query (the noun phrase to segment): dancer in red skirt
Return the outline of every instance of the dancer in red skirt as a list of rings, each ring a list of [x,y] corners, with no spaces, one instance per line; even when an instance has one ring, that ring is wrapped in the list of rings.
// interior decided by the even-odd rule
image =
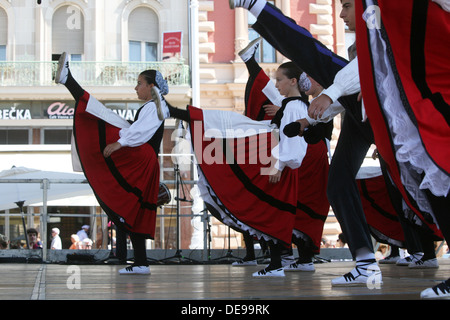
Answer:
[[[164,119],[168,114],[164,115],[158,111],[151,95],[151,88],[156,86],[165,94],[168,90],[167,84],[159,72],[155,70],[144,71],[139,76],[137,85],[135,89],[139,99],[145,101],[144,105],[138,110],[134,121],[131,125],[122,118],[104,106],[81,87],[72,76],[69,69],[68,55],[64,52],[60,58],[55,81],[66,86],[76,101],[76,110],[74,120],[74,134],[76,149],[82,169],[99,203],[110,219],[124,232],[129,234],[133,245],[135,260],[133,265],[120,270],[119,274],[149,274],[150,270],[147,263],[145,240],[154,238],[159,184],[159,165],[157,155],[164,129]]]
[[[331,139],[332,121],[320,125],[309,131],[304,138],[307,145],[307,151],[298,170],[298,176],[299,182],[297,186],[298,200],[292,241],[297,246],[299,256],[297,260],[288,262],[283,259],[282,263],[285,271],[314,271],[313,257],[320,252],[320,244],[323,232],[324,223],[328,215],[329,206],[326,194],[326,190],[328,171],[327,142]],[[274,83],[261,68],[255,58],[255,53],[259,45],[260,39],[256,39],[239,53],[249,72],[249,79],[247,83],[245,98],[246,105],[245,114],[250,117],[258,120],[265,119],[272,119],[279,110],[285,98],[276,87]],[[309,79],[305,73],[296,75],[301,85],[300,92],[304,97],[306,106],[308,102],[307,97],[314,90]],[[290,68],[294,70],[300,70],[291,64]],[[289,247],[291,253],[293,248]]]
[[[306,81],[305,77],[300,78],[302,71],[291,63],[285,63],[277,69],[276,89],[281,107],[273,119],[265,121],[255,121],[238,113],[213,110],[202,110],[192,107],[185,111],[173,108],[164,103],[172,117],[188,120],[190,136],[199,167],[199,187],[202,197],[210,212],[223,223],[251,236],[268,241],[271,251],[271,262],[266,268],[253,275],[257,277],[273,277],[284,276],[281,260],[281,250],[291,246],[294,228],[313,251],[318,250],[324,222],[329,209],[325,193],[328,163],[326,143],[322,140],[315,145],[308,145],[303,137],[287,138],[282,131],[283,127],[298,115],[306,115],[308,102],[305,96],[300,93],[299,80]],[[271,131],[276,128],[280,128],[280,137],[275,137]],[[299,175],[303,176],[301,188]]]

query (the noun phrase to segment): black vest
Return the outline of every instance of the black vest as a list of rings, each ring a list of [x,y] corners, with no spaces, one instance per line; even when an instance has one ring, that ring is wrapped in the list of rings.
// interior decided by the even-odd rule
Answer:
[[[164,120],[161,125],[157,130],[149,141],[146,142],[151,145],[151,146],[155,151],[156,154],[159,154],[160,149],[160,145],[163,137],[164,131]],[[137,121],[140,113],[142,109],[146,104],[145,104],[139,108],[135,116],[134,122],[135,121]]]

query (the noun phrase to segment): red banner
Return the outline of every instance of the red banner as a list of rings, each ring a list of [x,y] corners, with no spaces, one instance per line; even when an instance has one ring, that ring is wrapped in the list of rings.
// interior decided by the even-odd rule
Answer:
[[[182,38],[182,32],[180,31],[178,32],[165,32],[163,35],[163,56],[165,56],[168,54],[177,54],[177,53],[181,54]]]

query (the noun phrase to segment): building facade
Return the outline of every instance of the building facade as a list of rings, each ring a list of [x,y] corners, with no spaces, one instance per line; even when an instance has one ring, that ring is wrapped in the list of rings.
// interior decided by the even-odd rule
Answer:
[[[33,0],[0,0],[0,171],[16,166],[49,171],[72,172],[71,153],[72,120],[75,106],[70,94],[63,86],[55,84],[53,79],[57,61],[64,50],[69,53],[72,73],[81,85],[101,102],[127,119],[132,120],[141,103],[137,98],[134,89],[138,73],[149,68],[159,69],[169,80],[170,91],[166,99],[176,106],[183,107],[193,102],[192,97],[195,92],[199,92],[198,107],[242,112],[244,108],[244,90],[248,75],[244,64],[236,53],[257,35],[252,29],[253,18],[243,9],[230,10],[226,0],[205,1],[187,0],[43,0],[40,6]],[[173,202],[161,208],[157,239],[149,244],[149,248],[174,248],[178,236],[182,248],[200,249],[205,247],[205,230],[211,230],[211,248],[228,248],[228,229],[215,221],[202,219],[194,213],[191,203],[178,203],[181,214],[178,222],[175,216],[177,204]],[[308,29],[315,36],[332,50],[344,56],[352,35],[347,33],[339,16],[340,0],[277,0],[272,2],[283,11]],[[85,198],[74,205],[67,206],[67,200],[51,203],[47,209],[54,214],[47,224],[61,227],[65,247],[69,245],[70,234],[74,233],[84,224],[91,224],[91,235],[97,248],[107,246],[107,219],[92,199]],[[175,194],[176,170],[171,156],[176,139],[172,135],[176,123],[168,119],[160,156],[161,180],[166,182]],[[0,208],[0,233],[8,235],[11,240],[23,233],[17,208]],[[278,65],[286,60],[265,42],[259,52],[259,60],[263,69],[272,76]],[[195,183],[195,166],[181,167],[180,177],[186,189],[182,192],[192,193],[192,187]],[[42,206],[27,206],[27,226],[41,228]],[[171,34],[176,34],[179,44],[176,51],[168,50],[166,45]],[[339,227],[331,216],[325,232],[333,235],[339,232]],[[233,233],[232,247],[241,247],[241,236]],[[195,86],[192,75],[198,76],[199,86]],[[197,27],[198,34],[192,35],[193,26]],[[192,39],[197,50],[192,52]],[[191,70],[198,64],[198,70]]]

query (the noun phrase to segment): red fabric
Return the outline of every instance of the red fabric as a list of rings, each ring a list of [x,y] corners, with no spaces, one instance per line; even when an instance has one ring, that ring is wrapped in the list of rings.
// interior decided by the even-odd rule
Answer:
[[[245,115],[251,119],[258,120],[258,117],[262,111],[262,106],[268,103],[268,98],[261,92],[266,86],[270,79],[262,69],[258,74],[251,84],[249,84],[248,100],[246,103]],[[271,120],[271,117],[270,117],[264,113],[264,117],[259,120]]]
[[[329,166],[327,152],[327,146],[323,140],[316,144],[309,144],[306,155],[302,162],[302,164],[298,170],[298,203],[294,228],[311,238],[315,254],[320,252],[320,244],[322,237],[324,224],[329,212],[329,203],[326,194]]]
[[[384,177],[382,175],[374,177],[356,180],[361,196],[362,203],[367,222],[371,228],[376,229],[372,234],[376,237],[378,241],[385,243],[390,243],[390,239],[394,240],[398,243],[403,243],[405,240],[403,230],[386,188]]]
[[[152,147],[148,144],[133,148],[124,147],[113,153],[110,158],[104,158],[102,151],[107,144],[117,141],[119,137],[119,128],[110,125],[88,113],[85,111],[90,95],[86,92],[77,105],[74,121],[74,133],[78,154],[86,177],[103,209],[115,224],[127,231],[144,235],[148,238],[154,238],[156,217],[156,204],[159,186],[159,166],[157,157]]]
[[[308,243],[317,254],[320,250],[320,244],[322,237],[324,224],[329,212],[329,203],[326,194],[329,167],[326,144],[322,141],[316,144],[309,144],[305,157],[300,168],[296,169],[298,175],[297,192],[297,208],[294,229],[300,232],[309,239]],[[248,88],[249,92],[248,97],[249,97],[246,108],[246,115],[256,121],[262,107],[268,100],[262,91],[267,85],[270,79],[262,69]],[[269,120],[272,118],[266,115],[263,120]]]
[[[426,82],[432,95],[440,94],[447,103],[446,107],[450,110],[450,64],[448,60],[450,52],[450,13],[443,10],[436,3],[429,1],[427,16],[424,45],[417,43],[416,33],[422,31],[413,18],[413,1],[385,1],[378,1],[382,15],[383,23],[389,38],[396,67],[410,107],[416,121],[424,145],[428,153],[438,166],[450,174],[450,135],[450,126],[442,115],[435,107],[430,97],[424,97],[417,84],[417,78]],[[425,75],[416,75],[416,81],[410,67],[419,61],[412,61],[411,51],[417,50],[413,45],[419,45],[425,56]]]
[[[407,102],[414,117],[417,121],[418,128],[427,151],[437,164],[449,172],[450,154],[450,148],[444,147],[450,145],[450,137],[449,126],[443,123],[443,119],[431,105],[430,101],[422,98],[419,94],[418,89],[411,77],[411,55],[410,48],[413,1],[380,1],[378,3],[382,12],[381,17],[386,30],[399,76],[406,94]],[[371,123],[378,151],[386,163],[386,168],[406,203],[416,214],[434,233],[438,238],[442,238],[442,233],[437,229],[436,225],[425,219],[422,213],[410,200],[408,193],[401,181],[399,168],[396,160],[390,132],[378,101],[377,90],[374,80],[372,60],[368,40],[366,22],[361,18],[364,10],[361,1],[355,1],[356,19],[358,63],[362,91],[366,113]],[[435,46],[428,42],[425,50],[427,65],[426,79],[433,90],[437,90],[445,85],[449,88],[449,77],[443,79],[438,76],[443,72],[448,72],[449,64],[445,61],[449,53],[449,42]],[[428,15],[427,36],[433,39],[431,32],[444,33],[450,32],[447,27],[437,31],[432,22],[446,17],[448,26],[448,13],[444,13],[436,4],[430,2]],[[448,88],[444,98],[449,101]]]
[[[238,165],[231,165],[226,160],[221,147],[224,141],[220,139],[208,139],[204,137],[203,116],[202,111],[194,107],[189,107],[191,121],[190,128],[195,154],[201,170],[210,186],[225,208],[239,220],[247,225],[287,244],[291,244],[293,226],[295,221],[295,208],[297,200],[297,187],[298,179],[296,170],[287,169],[283,171],[281,181],[276,185],[269,183],[268,175],[261,175],[261,170],[269,167],[270,164],[262,164],[263,155],[270,156],[272,141],[272,134],[261,134],[257,136],[258,143],[255,143],[256,136],[252,138],[228,139],[225,142],[230,150],[234,150]],[[213,150],[217,152],[213,154],[215,162],[211,163],[208,159]],[[245,151],[245,160],[238,157]]]

